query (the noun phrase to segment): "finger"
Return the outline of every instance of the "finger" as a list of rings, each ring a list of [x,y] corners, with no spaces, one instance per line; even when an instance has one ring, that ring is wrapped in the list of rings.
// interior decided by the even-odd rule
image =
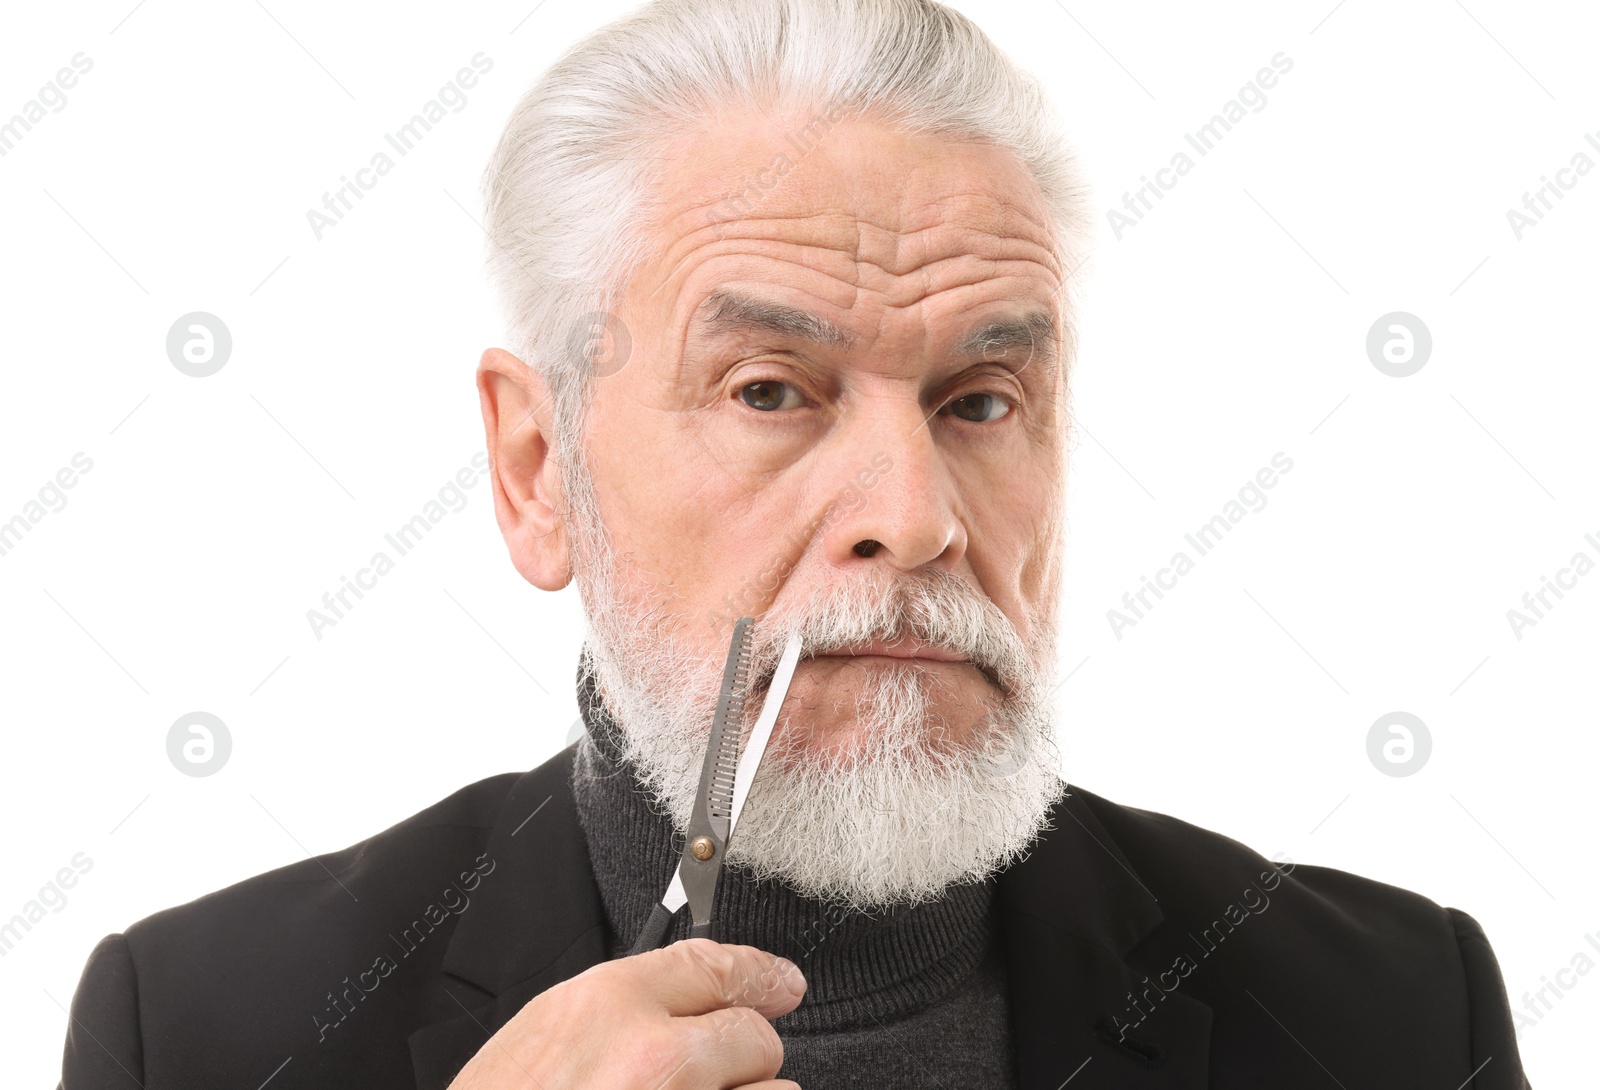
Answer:
[[[779,1034],[766,1019],[749,1006],[732,1006],[703,1015],[671,1019],[673,1030],[681,1034],[688,1061],[682,1073],[689,1077],[685,1085],[735,1087],[773,1079],[782,1066],[784,1051]]]
[[[806,988],[803,976],[793,963],[751,946],[718,943],[708,939],[691,938],[625,960],[643,995],[675,1016],[696,1016],[732,1006],[748,1006],[769,1019],[788,1012],[797,1007]]]

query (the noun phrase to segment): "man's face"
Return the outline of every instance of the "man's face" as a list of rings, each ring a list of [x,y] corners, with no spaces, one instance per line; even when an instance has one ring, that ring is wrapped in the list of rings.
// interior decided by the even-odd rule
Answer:
[[[997,148],[905,134],[868,122],[823,123],[800,135],[810,118],[770,120],[758,114],[720,120],[713,133],[676,143],[665,157],[650,235],[659,257],[634,271],[618,312],[633,340],[628,359],[597,382],[585,446],[600,512],[636,607],[650,606],[683,654],[720,666],[735,618],[796,615],[831,586],[947,572],[998,608],[1032,652],[1049,656],[1055,604],[1065,404],[1058,266],[1042,198],[1022,163]],[[980,724],[1002,695],[993,664],[938,660],[938,645],[911,659],[886,657],[859,643],[852,647],[808,646],[789,693],[805,717],[788,717],[783,748],[842,756],[860,746],[859,700],[888,673],[918,670],[931,682],[930,701],[953,744]]]
[[[632,347],[601,358],[582,445],[566,459],[550,453],[548,403],[537,375],[499,349],[488,352],[479,378],[497,473],[496,510],[519,570],[536,585],[555,590],[577,575],[591,632],[586,646],[604,709],[620,726],[623,755],[681,833],[690,819],[735,619],[757,617],[741,728],[756,720],[787,636],[800,634],[804,652],[726,855],[728,862],[816,897],[864,907],[917,902],[992,874],[1027,850],[1062,788],[1051,710],[1065,411],[1058,268],[1042,197],[1021,163],[996,149],[844,121],[819,126],[755,116],[718,119],[705,134],[667,147],[651,197],[653,257],[633,270],[617,311]]]

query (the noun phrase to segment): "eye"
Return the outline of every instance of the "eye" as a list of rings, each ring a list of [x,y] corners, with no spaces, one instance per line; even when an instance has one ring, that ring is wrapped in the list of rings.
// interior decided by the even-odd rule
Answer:
[[[784,408],[798,408],[802,401],[799,392],[787,384],[773,380],[762,380],[745,385],[739,392],[740,399],[750,407],[765,412],[775,411]]]
[[[943,414],[948,410],[951,414],[969,422],[982,423],[992,422],[1005,416],[1011,409],[1010,403],[998,395],[987,393],[975,393],[950,401],[938,411]]]

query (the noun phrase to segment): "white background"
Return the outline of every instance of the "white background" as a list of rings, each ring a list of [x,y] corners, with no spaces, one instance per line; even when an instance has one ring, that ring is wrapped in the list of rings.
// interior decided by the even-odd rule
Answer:
[[[1112,800],[1170,813],[1295,860],[1353,870],[1470,911],[1488,930],[1515,1006],[1600,937],[1595,848],[1597,572],[1517,638],[1505,614],[1599,535],[1595,313],[1600,172],[1586,176],[1518,240],[1505,215],[1600,132],[1593,9],[1496,1],[1205,5],[1018,0],[957,4],[1052,88],[1092,183],[1100,237],[1084,278],[1071,513],[1059,714],[1069,779]],[[78,451],[94,466],[0,563],[4,712],[0,918],[10,918],[80,851],[93,868],[0,962],[9,1085],[53,1083],[76,976],[94,942],[153,911],[383,829],[471,780],[540,763],[566,742],[582,626],[576,592],[537,593],[508,564],[483,483],[320,641],[305,617],[484,446],[472,369],[501,331],[482,270],[477,179],[513,101],[562,48],[629,6],[605,0],[459,6],[124,2],[9,7],[0,36],[0,118],[10,116],[79,51],[94,68],[0,160],[0,522],[17,514]],[[481,50],[494,68],[339,225],[316,240],[305,216]],[[1224,541],[1119,640],[1105,617],[1280,450],[1295,466]],[[1104,216],[1281,51],[1294,68],[1137,226],[1115,239]],[[1536,1087],[1591,1082],[1599,972],[1580,978],[1519,1041]],[[166,358],[167,329],[191,310],[217,314],[232,332],[232,357],[213,378],[185,377]],[[1366,357],[1367,329],[1392,310],[1414,313],[1432,330],[1433,356],[1410,378],[1384,376]],[[167,760],[167,728],[195,709],[226,722],[234,750],[217,775],[186,777]],[[1413,776],[1383,775],[1367,757],[1368,727],[1398,709],[1427,723],[1433,755]]]

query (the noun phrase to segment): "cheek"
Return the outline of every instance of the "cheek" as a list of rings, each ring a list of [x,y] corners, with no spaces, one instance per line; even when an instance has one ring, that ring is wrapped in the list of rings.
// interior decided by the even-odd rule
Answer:
[[[771,583],[772,577],[758,578],[770,564],[780,530],[745,486],[714,464],[691,458],[653,454],[648,458],[631,459],[610,469],[611,488],[601,490],[601,508],[623,562],[674,598],[686,612],[712,601],[720,601],[725,591],[741,586],[741,581]],[[640,463],[654,466],[649,474],[637,471]]]
[[[1043,471],[1021,473],[1014,470],[999,480],[987,478],[964,487],[963,494],[974,498],[968,501],[969,533],[968,559],[983,580],[983,584],[1007,615],[1017,618],[1017,608],[1027,609],[1041,603],[1057,568],[1060,542],[1058,485]]]
[[[979,534],[1003,543],[1014,549],[1029,547],[1051,522],[1057,486],[1047,464],[1042,464],[1035,456],[1009,456],[973,462],[955,475],[958,494],[970,515],[971,525]]]
[[[600,509],[622,564],[655,587],[659,598],[686,617],[759,612],[778,594],[795,561],[806,507],[806,475],[751,464],[761,451],[741,452],[722,421],[707,413],[659,408],[652,399],[661,392],[609,381],[602,381],[591,418],[590,443]]]

